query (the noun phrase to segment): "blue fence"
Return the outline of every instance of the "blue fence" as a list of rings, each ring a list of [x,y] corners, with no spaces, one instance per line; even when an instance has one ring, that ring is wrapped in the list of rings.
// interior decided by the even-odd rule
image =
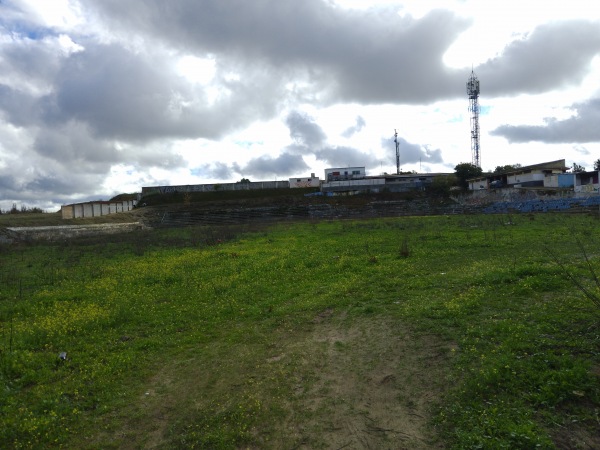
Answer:
[[[585,207],[600,206],[600,196],[591,196],[586,198],[568,198],[548,200],[531,200],[521,201],[497,202],[483,209],[483,213],[507,213],[510,211],[515,211],[527,213],[532,212],[543,212],[567,210],[576,207]]]

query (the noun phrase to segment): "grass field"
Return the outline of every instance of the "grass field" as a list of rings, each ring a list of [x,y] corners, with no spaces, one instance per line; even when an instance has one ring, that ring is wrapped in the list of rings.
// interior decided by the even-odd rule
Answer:
[[[203,228],[165,229],[59,243],[1,246],[0,253],[0,440],[6,448],[340,448],[417,449],[440,448],[600,448],[600,309],[593,301],[600,292],[593,275],[600,271],[600,222],[596,216],[547,214],[531,216],[452,216],[286,224],[263,229]]]
[[[82,218],[75,220],[63,220],[61,211],[49,213],[30,213],[8,214],[0,214],[0,227],[25,227],[48,226],[81,225],[85,225],[101,223],[126,223],[136,221],[137,217],[137,211],[101,216],[90,218]]]

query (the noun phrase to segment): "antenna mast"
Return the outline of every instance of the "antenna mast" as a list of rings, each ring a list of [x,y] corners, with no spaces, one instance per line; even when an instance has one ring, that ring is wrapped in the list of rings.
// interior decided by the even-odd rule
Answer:
[[[395,141],[396,157],[397,175],[400,175],[400,160],[399,143],[397,138],[398,136],[397,130],[395,128],[394,143]]]
[[[481,167],[480,155],[479,110],[478,100],[480,89],[479,81],[472,70],[471,75],[466,85],[469,102],[469,111],[471,114],[470,124],[471,122],[471,142],[472,162],[476,167]]]

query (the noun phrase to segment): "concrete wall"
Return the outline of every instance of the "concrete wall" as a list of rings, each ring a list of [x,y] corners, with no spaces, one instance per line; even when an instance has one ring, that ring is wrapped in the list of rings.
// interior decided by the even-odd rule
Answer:
[[[171,193],[200,192],[230,191],[264,189],[286,189],[291,187],[289,181],[263,181],[261,182],[237,183],[220,183],[208,184],[190,185],[164,186],[142,187],[142,196],[154,193],[166,194]]]
[[[92,203],[82,204],[83,210],[83,217],[94,217],[93,211],[94,211]]]
[[[84,211],[83,204],[75,204],[74,206],[73,204],[74,215],[73,213],[74,218],[80,218],[84,217]]]
[[[584,193],[591,194],[599,192],[600,184],[600,172],[594,171],[588,172],[578,172],[573,174],[574,180],[574,191],[577,193]]]
[[[98,202],[80,203],[61,206],[62,219],[66,219],[83,218],[94,217],[121,212],[130,211],[135,207],[136,201],[132,200],[125,200],[127,201],[115,202]]]
[[[289,178],[289,188],[307,188],[314,187],[318,188],[320,185],[320,181],[318,177],[314,177],[294,178]]]
[[[586,185],[582,185],[576,186],[575,185],[574,190],[576,193],[584,193],[591,194],[596,193],[596,194],[600,192],[599,190],[600,186],[597,184],[590,184]]]
[[[38,227],[13,227],[4,229],[12,233],[13,240],[47,240],[54,241],[83,236],[91,236],[103,234],[113,234],[133,231],[141,229],[142,225],[138,222],[134,223],[116,224],[71,225]]]
[[[74,210],[73,205],[62,205],[61,208],[62,218],[65,219],[73,219],[74,217]]]
[[[544,182],[545,187],[563,188],[574,187],[574,174],[570,173],[566,173],[564,174],[554,174],[546,175]]]
[[[541,181],[542,185],[545,177],[544,173],[538,172],[531,172],[529,173],[523,173],[511,174],[507,176],[507,183],[510,185],[521,184],[529,183],[537,181],[537,182]]]
[[[385,179],[381,178],[374,179],[363,179],[357,180],[335,181],[322,184],[321,189],[322,192],[364,192],[368,191],[373,192],[379,192],[386,186]]]

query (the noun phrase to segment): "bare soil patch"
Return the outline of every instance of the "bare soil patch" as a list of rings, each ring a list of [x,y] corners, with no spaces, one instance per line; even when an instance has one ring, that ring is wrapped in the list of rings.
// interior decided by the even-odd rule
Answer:
[[[231,349],[225,353],[217,348],[207,349],[212,355],[188,354],[160,368],[149,381],[135,404],[116,414],[122,425],[109,434],[119,439],[118,448],[170,448],[176,445],[169,431],[172,423],[206,408],[216,401],[226,402],[230,396],[251,394],[261,400],[267,409],[274,408],[278,413],[266,412],[266,417],[252,431],[256,444],[250,448],[271,449],[313,449],[317,448],[348,449],[422,449],[443,448],[431,423],[432,409],[444,391],[446,369],[450,362],[452,346],[432,335],[424,336],[412,332],[403,324],[385,317],[348,318],[345,314],[326,309],[300,331],[281,330],[259,345]],[[95,443],[105,442],[108,435],[90,439]],[[281,391],[288,394],[285,398],[277,397]]]
[[[282,430],[295,437],[295,448],[399,449],[422,449],[443,448],[431,423],[432,407],[443,391],[445,380],[445,369],[449,363],[450,346],[431,336],[417,336],[400,323],[381,317],[365,318],[348,325],[343,319],[332,315],[326,323],[321,313],[313,333],[302,343],[305,352],[310,349],[314,357],[303,361],[304,369],[315,378],[304,387],[299,384],[295,399],[290,404],[290,414],[283,424]]]

